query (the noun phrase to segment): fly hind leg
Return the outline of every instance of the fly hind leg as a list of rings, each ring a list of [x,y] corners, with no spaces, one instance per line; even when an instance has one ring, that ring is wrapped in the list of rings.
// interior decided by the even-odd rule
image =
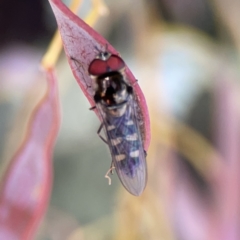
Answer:
[[[102,122],[97,132],[98,136],[100,137],[102,141],[106,143],[108,146],[108,142],[100,133],[103,127],[103,123]]]
[[[110,168],[105,175],[105,178],[107,178],[109,183],[110,186],[111,184],[111,178],[109,176],[109,172],[112,176],[113,175],[113,171],[115,168],[113,161],[112,160]],[[102,137],[100,133],[103,127],[103,123],[102,122],[97,132],[98,136],[100,137],[102,141],[106,143],[108,146],[108,142],[103,136]]]
[[[111,185],[111,177],[109,177],[109,172],[112,176],[113,175],[113,171],[115,168],[113,161],[112,161],[110,169],[108,170],[105,176],[106,179],[107,177],[109,185]]]

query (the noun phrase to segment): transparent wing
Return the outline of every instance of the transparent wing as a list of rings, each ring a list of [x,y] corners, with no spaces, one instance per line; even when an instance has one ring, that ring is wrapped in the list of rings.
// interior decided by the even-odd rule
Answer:
[[[119,178],[125,188],[132,194],[138,196],[142,193],[146,185],[147,179],[147,168],[145,154],[141,137],[139,125],[137,118],[136,111],[134,105],[133,100],[130,98],[126,106],[126,109],[121,117],[114,117],[111,115],[105,114],[100,106],[98,106],[101,113],[102,113],[105,130],[114,165]]]

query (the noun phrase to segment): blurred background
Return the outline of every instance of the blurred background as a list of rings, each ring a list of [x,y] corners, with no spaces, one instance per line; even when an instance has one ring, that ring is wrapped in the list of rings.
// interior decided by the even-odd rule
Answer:
[[[60,57],[56,70],[59,84],[60,100],[62,116],[61,126],[53,156],[54,182],[48,210],[36,236],[37,240],[85,239],[90,240],[206,240],[240,240],[239,226],[240,222],[240,163],[239,92],[240,2],[236,0],[131,0],[114,1],[106,0],[105,3],[109,10],[109,15],[99,18],[94,28],[102,35],[118,50],[138,81],[145,95],[150,114],[152,138],[147,158],[149,179],[144,193],[139,197],[131,196],[120,184],[115,173],[110,187],[104,176],[110,166],[111,160],[109,150],[96,134],[100,123],[95,114],[89,110],[90,105],[81,91],[71,72],[64,53]],[[0,1],[0,158],[2,166],[13,156],[20,143],[26,129],[26,122],[41,94],[41,83],[42,77],[39,71],[39,64],[50,42],[56,28],[56,22],[48,1],[36,0],[23,0],[18,2],[11,0]],[[91,1],[84,0],[78,14],[83,19],[91,8]]]

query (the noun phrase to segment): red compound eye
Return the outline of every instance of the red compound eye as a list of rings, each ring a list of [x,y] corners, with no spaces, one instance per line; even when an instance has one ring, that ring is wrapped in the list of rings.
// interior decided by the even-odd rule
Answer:
[[[125,66],[125,64],[123,60],[119,56],[115,55],[111,55],[107,61],[107,63],[108,67],[112,70],[110,71],[118,71],[124,68]]]
[[[119,56],[115,55],[109,55],[111,56],[107,59],[106,60],[102,59],[95,59],[90,63],[89,68],[88,70],[90,75],[96,76],[100,76],[101,75],[109,72],[118,71],[124,68],[125,67],[125,63],[124,62]]]
[[[107,65],[106,61],[104,61],[100,59],[95,59],[90,63],[88,71],[90,75],[97,76],[101,75],[107,72]]]

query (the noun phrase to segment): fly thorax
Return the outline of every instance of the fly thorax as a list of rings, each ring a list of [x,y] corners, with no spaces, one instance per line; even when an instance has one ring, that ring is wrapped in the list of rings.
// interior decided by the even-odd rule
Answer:
[[[100,79],[96,79],[95,82],[95,91],[98,92],[101,97],[103,97],[107,94],[106,93],[109,83],[109,79],[107,76],[106,78]]]
[[[118,91],[114,94],[113,95],[114,101],[115,99],[116,104],[120,104],[126,101],[128,97],[128,94],[125,86],[120,90]]]

